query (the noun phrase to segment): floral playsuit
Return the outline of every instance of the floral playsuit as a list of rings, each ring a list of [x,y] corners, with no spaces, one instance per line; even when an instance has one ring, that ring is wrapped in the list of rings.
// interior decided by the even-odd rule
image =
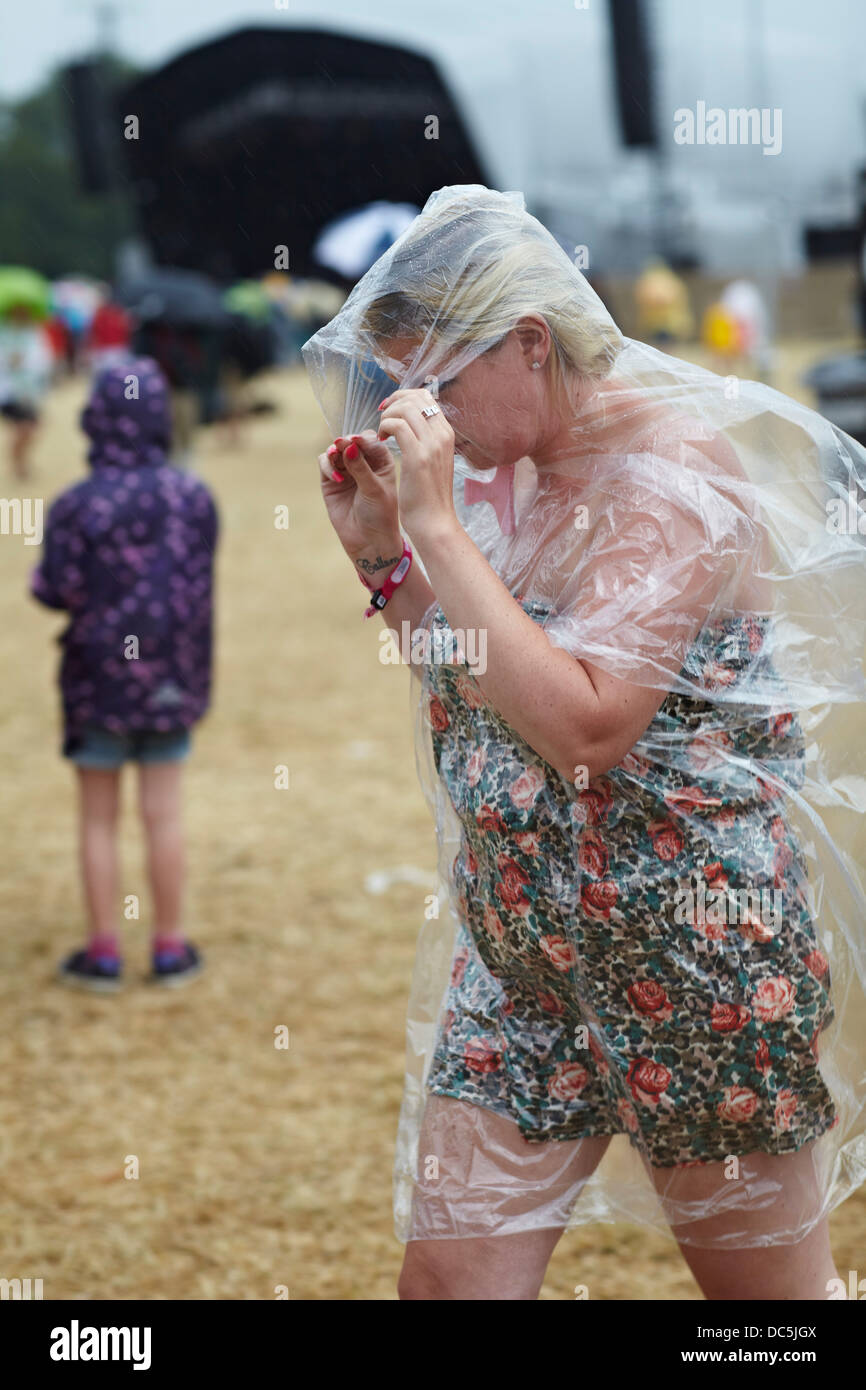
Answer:
[[[569,784],[493,710],[465,662],[427,660],[422,693],[436,768],[461,824],[461,848],[452,865],[452,897],[461,922],[427,1082],[430,1092],[480,1105],[512,1119],[527,1140],[566,1140],[625,1132],[655,1167],[714,1161],[754,1150],[780,1154],[796,1150],[838,1122],[818,1065],[818,1035],[833,1021],[828,963],[817,943],[805,862],[785,819],[784,788],[802,781],[803,733],[794,713],[744,723],[743,707],[669,694],[643,736],[621,763],[581,788]],[[769,617],[743,616],[708,623],[690,649],[683,669],[709,688],[733,685],[762,661]],[[519,597],[526,613],[543,625],[551,605]],[[432,616],[431,637],[448,640],[449,626],[440,606]],[[769,771],[765,780],[745,771],[757,764]]]

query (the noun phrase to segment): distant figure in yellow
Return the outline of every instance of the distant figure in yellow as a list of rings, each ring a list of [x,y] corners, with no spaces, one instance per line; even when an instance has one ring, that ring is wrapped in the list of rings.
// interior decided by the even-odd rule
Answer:
[[[769,320],[765,302],[757,286],[746,280],[735,280],[727,286],[718,300],[707,307],[702,322],[701,337],[703,344],[715,357],[714,369],[724,375],[736,375],[768,382],[771,364]]]
[[[648,265],[636,282],[634,290],[638,318],[637,336],[645,341],[660,343],[683,341],[693,336],[695,327],[686,283],[661,260],[656,260]]]

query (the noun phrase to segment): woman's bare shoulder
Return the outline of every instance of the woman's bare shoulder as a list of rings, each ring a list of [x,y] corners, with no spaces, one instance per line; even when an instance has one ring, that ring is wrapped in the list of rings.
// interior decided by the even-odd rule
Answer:
[[[726,474],[744,481],[746,476],[735,449],[723,430],[700,416],[678,409],[670,403],[652,400],[642,401],[636,392],[634,405],[629,413],[628,426],[623,435],[623,452],[627,454],[652,454],[695,468],[708,468],[709,473]]]
[[[725,525],[715,528],[737,538],[737,552],[741,546],[749,551],[750,563],[745,565],[745,554],[740,555],[735,600],[742,607],[764,611],[772,606],[772,595],[765,577],[771,566],[771,546],[766,527],[760,520],[756,496],[748,485],[750,480],[734,444],[723,429],[714,427],[708,421],[660,405],[652,414],[641,437],[635,441],[634,453],[645,451],[675,463],[698,475],[711,490],[692,519],[693,526],[707,527],[706,512],[712,493],[718,498],[719,510],[724,509]],[[707,553],[712,551],[708,534]]]
[[[672,554],[711,562],[712,555],[724,569],[741,568],[747,550],[753,559],[734,586],[744,601],[763,606],[770,600],[764,585],[754,583],[767,566],[764,531],[753,515],[747,476],[735,448],[723,430],[713,428],[700,417],[689,415],[665,402],[646,401],[637,393],[626,404],[627,426],[611,444],[608,468],[600,463],[594,479],[600,485],[588,508],[588,526],[584,532],[572,532],[573,547],[562,543],[553,565],[557,580],[564,583],[577,564],[612,563],[621,550],[626,560],[645,547],[650,535],[661,545],[660,563],[668,563]],[[683,488],[685,472],[697,476],[706,489]],[[747,571],[753,571],[753,582],[747,583]]]

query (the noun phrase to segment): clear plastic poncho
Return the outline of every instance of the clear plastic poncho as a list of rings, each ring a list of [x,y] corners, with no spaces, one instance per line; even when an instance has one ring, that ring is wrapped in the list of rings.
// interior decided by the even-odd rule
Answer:
[[[642,1223],[691,1244],[722,1249],[798,1241],[866,1177],[866,901],[857,853],[866,801],[863,655],[866,606],[866,450],[820,416],[764,385],[720,376],[623,337],[578,268],[516,194],[468,185],[442,188],[354,289],[339,313],[304,346],[307,370],[333,436],[378,427],[377,402],[395,387],[429,386],[455,431],[454,504],[460,523],[527,614],[574,659],[659,696],[657,712],[633,747],[606,772],[566,779],[505,722],[484,694],[480,657],[434,602],[423,617],[411,666],[418,772],[437,827],[439,891],[425,906],[408,1011],[407,1066],[395,1165],[395,1225],[399,1240],[507,1234],[607,1220]],[[494,379],[508,335],[535,313],[550,327],[550,347],[509,399]],[[490,389],[460,394],[459,374],[482,359]]]

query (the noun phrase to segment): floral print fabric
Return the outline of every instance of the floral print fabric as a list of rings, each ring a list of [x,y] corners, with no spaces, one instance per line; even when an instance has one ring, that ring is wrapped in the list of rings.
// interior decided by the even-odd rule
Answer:
[[[514,1120],[527,1140],[573,1139],[624,1132],[656,1167],[714,1161],[748,1151],[791,1152],[836,1124],[834,1107],[818,1066],[818,1037],[833,1019],[828,961],[818,946],[805,863],[785,815],[785,789],[802,781],[803,734],[795,714],[744,722],[744,707],[669,695],[639,742],[619,765],[582,788],[571,786],[498,716],[463,662],[426,664],[423,687],[435,765],[461,824],[461,848],[453,863],[451,891],[461,924],[427,1084],[432,1092],[489,1107]],[[700,633],[685,662],[710,688],[732,686],[766,657],[767,619],[748,616],[713,622]],[[448,623],[439,607],[432,617],[432,635],[447,644]],[[532,618],[543,623],[551,608],[538,600],[520,600]]]

